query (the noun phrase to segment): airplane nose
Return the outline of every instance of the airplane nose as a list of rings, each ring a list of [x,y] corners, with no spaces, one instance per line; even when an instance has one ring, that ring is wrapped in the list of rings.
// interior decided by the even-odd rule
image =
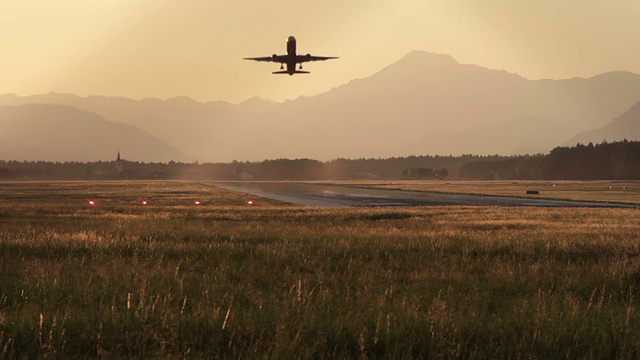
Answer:
[[[294,36],[290,36],[287,38],[287,42],[295,42],[296,40]]]

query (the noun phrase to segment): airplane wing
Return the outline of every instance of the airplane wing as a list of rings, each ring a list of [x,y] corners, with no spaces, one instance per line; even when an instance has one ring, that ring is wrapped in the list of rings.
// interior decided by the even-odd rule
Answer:
[[[287,61],[287,56],[285,55],[275,55],[275,54],[271,56],[261,57],[252,57],[244,58],[244,60],[250,60],[262,62],[267,62],[286,63]]]
[[[297,55],[296,62],[299,63],[315,61],[323,61],[333,59],[337,59],[340,57],[333,57],[317,56],[313,56],[309,54],[305,54],[307,55]]]
[[[309,71],[297,70],[293,71],[293,73],[288,72],[290,71],[284,70],[280,70],[282,71],[276,71],[271,73],[274,74],[287,74],[291,75],[296,74],[307,74],[311,73]]]

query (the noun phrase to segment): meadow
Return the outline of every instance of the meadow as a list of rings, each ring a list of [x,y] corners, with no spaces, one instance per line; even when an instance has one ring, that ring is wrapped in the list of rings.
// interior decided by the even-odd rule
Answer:
[[[188,182],[0,182],[0,358],[160,357],[185,358],[640,358],[640,209],[585,209],[468,207],[324,208],[300,207],[259,198],[250,206],[246,195]]]
[[[341,182],[336,184],[348,184],[352,186],[370,188],[393,189],[408,191],[419,191],[441,193],[455,193],[536,198],[541,198],[561,200],[588,201],[622,203],[640,205],[640,181],[611,181],[607,180],[573,181],[564,180],[560,181],[525,181],[495,180],[410,180],[388,181],[371,180],[367,181],[355,181]],[[538,194],[526,194],[530,190],[538,191]]]

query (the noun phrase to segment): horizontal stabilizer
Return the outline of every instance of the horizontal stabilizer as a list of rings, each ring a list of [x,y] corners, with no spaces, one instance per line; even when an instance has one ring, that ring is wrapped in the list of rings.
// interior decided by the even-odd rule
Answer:
[[[311,72],[307,71],[297,70],[292,73],[290,74],[290,73],[286,70],[280,70],[282,71],[276,71],[271,73],[274,74],[289,74],[291,75],[296,74],[307,74]]]

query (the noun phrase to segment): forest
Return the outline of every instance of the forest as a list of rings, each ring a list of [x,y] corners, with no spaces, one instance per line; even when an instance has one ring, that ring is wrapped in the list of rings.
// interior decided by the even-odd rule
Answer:
[[[417,156],[386,158],[335,159],[326,162],[310,159],[277,159],[258,162],[204,163],[184,163],[180,162],[156,163],[147,163],[124,159],[118,167],[115,161],[82,162],[0,161],[0,180],[33,180],[166,179],[271,180],[329,180],[352,179],[486,179],[557,180],[640,180],[640,142],[624,140],[619,142],[557,147],[545,155],[498,156],[463,155],[459,156]]]
[[[499,159],[489,159],[467,162],[461,167],[458,175],[462,178],[475,179],[520,179],[543,180],[640,180],[640,142],[624,140],[619,142],[605,142],[595,145],[591,143],[587,145],[580,144],[570,147],[556,147],[547,155],[510,157]]]

